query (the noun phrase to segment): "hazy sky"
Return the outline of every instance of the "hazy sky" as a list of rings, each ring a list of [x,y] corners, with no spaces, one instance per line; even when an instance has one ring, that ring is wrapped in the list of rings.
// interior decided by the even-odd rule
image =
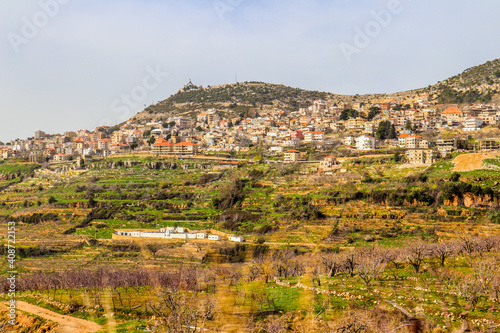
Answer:
[[[262,81],[315,90],[346,94],[392,92],[423,87],[461,72],[465,69],[500,57],[498,38],[500,34],[500,0],[197,0],[39,0],[0,0],[0,141],[31,136],[38,128],[52,134],[83,128],[91,130],[100,124],[114,124],[130,117],[148,105],[167,98],[191,79],[196,84],[205,86],[234,82],[236,73],[239,81]]]

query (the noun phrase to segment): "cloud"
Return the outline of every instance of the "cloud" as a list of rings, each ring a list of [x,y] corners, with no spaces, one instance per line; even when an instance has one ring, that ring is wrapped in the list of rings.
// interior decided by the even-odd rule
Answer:
[[[232,6],[221,18],[212,1],[135,0],[85,1],[68,1],[27,45],[21,45],[19,54],[15,54],[7,38],[8,32],[21,32],[24,17],[30,19],[41,9],[38,1],[0,2],[0,37],[0,61],[7,66],[0,67],[0,140],[31,136],[37,128],[52,133],[97,126],[103,118],[118,120],[119,116],[114,112],[111,103],[142,83],[148,67],[159,66],[170,75],[155,89],[148,91],[144,101],[130,112],[140,111],[143,106],[167,98],[191,78],[196,84],[211,85],[233,82],[237,73],[239,81],[258,80],[338,93],[392,92],[426,86],[462,71],[468,67],[500,57],[500,46],[491,39],[500,32],[500,22],[495,18],[500,9],[500,4],[495,1],[460,2],[447,0],[437,2],[401,0],[403,10],[358,54],[354,55],[351,64],[347,63],[339,47],[340,43],[352,43],[356,28],[363,29],[373,18],[370,12],[384,10],[391,0],[335,1],[276,0],[240,1],[219,0]]]

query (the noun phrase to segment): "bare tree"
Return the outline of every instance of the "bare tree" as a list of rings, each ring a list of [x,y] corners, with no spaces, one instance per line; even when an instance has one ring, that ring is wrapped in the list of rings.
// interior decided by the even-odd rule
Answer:
[[[418,274],[424,259],[428,256],[429,250],[427,244],[421,241],[417,241],[411,244],[406,247],[404,252],[404,256],[406,260],[413,268],[415,273]]]
[[[344,265],[345,269],[350,275],[351,277],[354,276],[356,265],[357,267],[357,257],[355,253],[353,252],[348,252],[350,253],[345,253],[342,258],[343,258]]]
[[[321,256],[321,260],[326,272],[327,276],[332,277],[333,277],[339,272],[340,272],[344,270],[344,258],[340,255],[336,253],[328,253],[326,254]]]
[[[201,312],[198,306],[198,295],[195,293],[183,293],[176,288],[168,288],[162,290],[158,296],[158,300],[149,302],[148,305],[149,309],[153,312],[156,318],[152,324],[150,329],[154,332],[158,332],[160,330],[165,330],[169,332],[194,332],[198,331]]]
[[[477,305],[484,290],[483,286],[479,282],[475,277],[471,276],[467,276],[464,280],[460,282],[458,286],[458,290],[459,294],[463,297],[469,302],[468,306],[468,310],[474,311]]]
[[[355,270],[357,274],[363,281],[368,288],[372,280],[376,279],[384,271],[386,264],[384,261],[384,252],[377,248],[369,248],[358,253],[357,266]]]
[[[433,244],[430,246],[430,250],[433,256],[436,256],[439,260],[441,266],[444,267],[446,259],[456,254],[458,250],[458,247],[456,242],[452,241],[447,241],[449,242],[440,242],[442,243]]]

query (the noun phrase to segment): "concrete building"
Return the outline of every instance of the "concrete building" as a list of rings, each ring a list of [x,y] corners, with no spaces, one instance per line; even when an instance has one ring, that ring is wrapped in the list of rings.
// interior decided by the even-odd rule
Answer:
[[[284,161],[287,162],[296,162],[298,161],[300,156],[300,152],[296,150],[289,150],[284,152]]]
[[[375,149],[375,138],[367,135],[365,135],[358,137],[356,140],[356,149],[361,150],[371,150]]]
[[[198,153],[198,147],[196,144],[189,142],[181,142],[176,144],[175,144],[173,149],[175,154],[194,154]]]
[[[483,124],[483,120],[477,117],[468,117],[464,122],[464,126],[463,130],[466,131],[475,131],[480,130]]]
[[[413,164],[433,164],[435,161],[436,155],[433,150],[427,149],[412,149],[407,151],[406,151],[405,155],[408,162],[408,163]]]

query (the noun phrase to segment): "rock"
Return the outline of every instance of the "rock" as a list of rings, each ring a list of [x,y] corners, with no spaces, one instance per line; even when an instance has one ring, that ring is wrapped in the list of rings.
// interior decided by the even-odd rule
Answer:
[[[372,242],[375,240],[370,236],[372,235],[367,235],[364,239],[364,241],[368,242]]]

